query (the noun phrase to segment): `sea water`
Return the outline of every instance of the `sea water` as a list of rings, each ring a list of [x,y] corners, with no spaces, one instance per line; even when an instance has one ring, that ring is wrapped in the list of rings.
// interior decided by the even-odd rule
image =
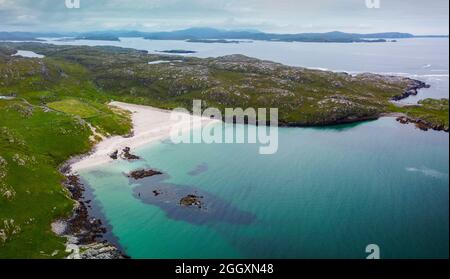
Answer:
[[[169,141],[149,145],[134,151],[144,159],[133,163],[119,161],[82,172],[82,178],[94,189],[94,195],[120,244],[128,255],[135,258],[366,258],[366,245],[375,244],[380,247],[382,258],[448,258],[449,208],[449,156],[448,134],[434,131],[424,132],[411,125],[398,124],[393,118],[384,118],[377,121],[326,128],[280,128],[280,147],[275,155],[260,155],[256,144],[173,144]],[[141,180],[131,180],[124,175],[137,168],[153,168],[161,171],[165,174]],[[190,193],[203,198],[202,208],[188,208],[180,206],[179,200]]]
[[[449,137],[447,133],[433,131],[423,132],[410,125],[401,125],[392,118],[383,118],[376,121],[325,128],[279,128],[279,151],[273,155],[263,156],[258,153],[258,144],[173,144],[168,141],[154,143],[134,151],[144,159],[133,163],[119,161],[81,172],[81,176],[92,189],[96,202],[110,226],[115,238],[127,254],[135,258],[366,258],[366,245],[375,244],[381,248],[381,258],[448,258],[449,215]],[[207,44],[176,41],[152,41],[139,38],[123,38],[121,42],[88,41],[56,42],[62,44],[114,45],[154,51],[164,49],[183,49],[199,51],[189,56],[210,57],[237,53],[290,65],[327,69],[352,73],[367,72],[408,76],[422,80],[432,85],[430,89],[420,91],[419,95],[402,101],[411,104],[425,98],[449,98],[448,39],[407,39],[392,43],[373,43],[351,44],[260,42],[237,44]],[[165,174],[134,182],[125,176],[127,172],[142,167],[156,168]],[[202,209],[180,207],[179,200],[190,193],[204,198]]]

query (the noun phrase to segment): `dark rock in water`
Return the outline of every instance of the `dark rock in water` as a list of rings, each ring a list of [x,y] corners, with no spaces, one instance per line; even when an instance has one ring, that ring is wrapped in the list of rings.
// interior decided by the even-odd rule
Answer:
[[[110,154],[110,158],[114,159],[112,160],[117,160],[118,158],[118,150],[115,150],[114,152]]]
[[[218,222],[232,224],[246,225],[250,224],[257,219],[255,215],[249,212],[243,211],[229,202],[213,194],[193,186],[168,183],[164,182],[171,177],[166,174],[163,174],[147,179],[140,185],[133,188],[134,197],[146,204],[150,204],[158,207],[163,210],[169,219],[183,221],[198,225],[215,223]]]
[[[139,169],[141,170],[137,170],[133,171],[129,174],[127,176],[135,179],[136,180],[157,175],[160,175],[164,173],[150,169],[147,170],[143,169]]]
[[[138,156],[130,153],[131,150],[130,147],[126,147],[121,151],[123,151],[122,156],[123,159],[130,160],[130,161],[133,160],[138,160],[141,158]]]
[[[88,245],[81,246],[82,252],[80,252],[79,256],[73,258],[86,259],[121,259],[128,258],[128,257],[122,254],[117,248],[113,246],[108,243],[104,243],[98,242],[97,243],[93,243]]]
[[[201,198],[202,200],[203,198],[202,196],[198,196],[190,194],[190,195],[187,196],[182,198],[180,201],[180,205],[185,206],[195,206],[199,208],[203,207],[202,206]]]
[[[429,125],[428,127],[427,123],[423,122],[419,120],[419,122],[418,120],[415,124],[415,126],[418,128],[423,131],[428,131],[429,129]]]
[[[160,191],[156,190],[153,191],[154,196],[158,196],[162,193]]]

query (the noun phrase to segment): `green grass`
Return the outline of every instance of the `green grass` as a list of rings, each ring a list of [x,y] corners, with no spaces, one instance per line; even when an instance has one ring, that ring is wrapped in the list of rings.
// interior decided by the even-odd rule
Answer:
[[[89,118],[97,116],[100,113],[96,109],[88,104],[75,99],[66,99],[68,100],[64,100],[50,103],[47,104],[49,108],[72,115],[77,115],[81,117],[82,118]]]
[[[441,127],[448,130],[449,126],[449,100],[447,99],[435,100],[437,99],[426,99],[419,101],[419,105],[413,106],[408,106],[397,108],[395,108],[395,111],[404,113],[408,116],[414,119],[421,119],[427,122]]]
[[[58,171],[59,166],[72,156],[88,152],[93,147],[90,141],[91,131],[87,124],[88,122],[105,135],[126,134],[130,132],[131,122],[128,113],[110,108],[107,104],[111,97],[98,90],[89,78],[88,72],[83,66],[59,59],[45,59],[43,65],[32,59],[13,58],[8,65],[0,56],[0,71],[3,77],[0,81],[0,95],[13,93],[18,97],[13,101],[0,100],[0,162],[7,162],[0,166],[0,258],[65,258],[65,238],[58,237],[51,230],[50,224],[56,219],[69,216],[74,204],[67,192],[61,185],[64,178]],[[12,229],[5,228],[5,222],[9,223],[13,219]],[[6,234],[6,240],[1,237],[2,229]],[[5,196],[6,191],[11,194]]]
[[[23,115],[23,109],[30,107],[22,101],[0,101],[0,155],[7,163],[5,170],[6,175],[2,182],[15,190],[15,196],[11,199],[0,198],[0,231],[3,221],[13,219],[15,224],[20,228],[20,232],[9,236],[5,243],[0,243],[0,258],[48,258],[65,256],[64,239],[53,234],[50,229],[50,223],[58,218],[67,216],[72,211],[73,203],[68,196],[66,190],[61,187],[62,176],[58,171],[58,166],[73,155],[87,152],[92,147],[88,139],[91,132],[85,125],[81,125],[71,116],[50,112],[45,112],[39,108],[33,108],[32,115]],[[17,158],[24,160],[24,162],[17,160]]]

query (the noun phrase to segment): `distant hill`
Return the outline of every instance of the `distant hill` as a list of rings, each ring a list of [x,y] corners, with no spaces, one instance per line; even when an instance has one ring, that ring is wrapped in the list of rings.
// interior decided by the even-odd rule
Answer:
[[[225,30],[210,28],[191,28],[182,30],[163,32],[118,31],[101,31],[81,33],[42,33],[20,32],[0,32],[0,40],[5,40],[26,41],[37,40],[41,37],[72,37],[76,39],[104,40],[119,41],[119,37],[141,37],[151,40],[186,40],[194,42],[200,42],[206,40],[217,40],[214,42],[227,42],[223,40],[255,40],[272,41],[295,42],[336,42],[341,43],[364,42],[385,42],[389,39],[416,38],[414,37],[427,38],[448,37],[447,35],[443,36],[439,35],[424,35],[418,36],[408,33],[393,32],[364,34],[354,33],[348,33],[336,31],[324,33],[308,33],[288,34],[266,33],[255,30]]]
[[[0,32],[0,40],[19,41],[34,41],[38,40],[35,38],[37,37],[35,33],[21,32]]]
[[[396,32],[378,33],[365,34],[347,33],[336,31],[324,33],[311,33],[285,34],[267,33],[256,31],[232,31],[209,28],[189,28],[189,29],[167,32],[159,32],[149,33],[143,38],[155,40],[208,40],[241,39],[252,40],[305,42],[373,42],[383,42],[387,39],[414,38],[414,34]]]

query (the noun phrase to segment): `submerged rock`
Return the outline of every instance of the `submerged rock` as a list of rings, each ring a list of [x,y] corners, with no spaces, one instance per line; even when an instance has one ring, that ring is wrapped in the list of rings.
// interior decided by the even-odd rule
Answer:
[[[157,175],[160,175],[164,173],[155,170],[149,169],[147,170],[143,169],[139,169],[139,170],[132,171],[132,172],[127,175],[127,176],[132,178],[136,180]]]
[[[200,200],[204,198],[202,196],[198,196],[190,194],[190,195],[187,196],[182,198],[180,201],[180,205],[185,206],[195,206],[199,208],[203,207],[202,206],[202,201]]]
[[[153,191],[154,196],[158,196],[163,193],[159,192],[161,191],[156,190]]]

